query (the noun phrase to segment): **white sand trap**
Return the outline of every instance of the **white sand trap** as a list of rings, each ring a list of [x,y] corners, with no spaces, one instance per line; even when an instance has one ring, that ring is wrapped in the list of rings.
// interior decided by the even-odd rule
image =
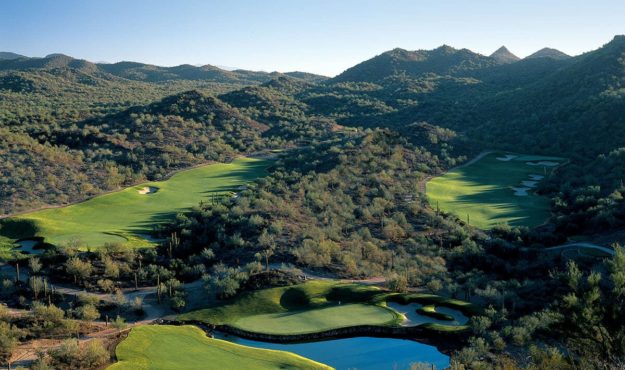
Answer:
[[[508,154],[503,157],[496,157],[497,160],[502,161],[509,161],[513,159],[519,157],[516,155],[512,155]]]
[[[138,189],[138,193],[143,195],[156,193],[156,192],[160,189],[156,187],[146,186],[139,190]]]
[[[515,191],[514,195],[517,196],[528,196],[528,190],[532,189],[528,187],[513,187],[511,188]]]
[[[533,188],[535,188],[538,182],[539,181],[522,181],[522,185],[526,187]]]
[[[436,323],[446,325],[464,325],[469,319],[459,311],[451,308],[437,306],[436,311],[450,315],[455,319],[452,321],[444,320],[440,320],[417,313],[417,309],[421,308],[423,305],[417,303],[403,304],[395,302],[387,302],[387,306],[404,316],[404,320],[399,324],[402,326],[414,326],[426,323]]]
[[[534,166],[542,166],[553,167],[559,165],[559,162],[547,161],[541,161],[539,162],[526,162],[527,165]]]
[[[534,174],[530,174],[529,176],[531,180],[538,181],[542,180],[545,177],[542,175]]]

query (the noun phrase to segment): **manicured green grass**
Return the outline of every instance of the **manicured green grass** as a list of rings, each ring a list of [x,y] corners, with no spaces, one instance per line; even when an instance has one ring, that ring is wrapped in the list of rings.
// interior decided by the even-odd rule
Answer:
[[[10,236],[15,239],[37,236],[44,237],[47,243],[58,245],[75,243],[83,247],[99,247],[107,243],[119,243],[131,247],[140,247],[152,245],[143,236],[151,231],[154,225],[172,219],[178,213],[197,205],[202,201],[208,201],[211,197],[231,194],[241,185],[264,175],[269,162],[264,160],[249,158],[239,158],[228,164],[213,164],[179,172],[166,181],[147,183],[125,189],[121,191],[99,196],[85,202],[61,208],[38,211],[5,221],[6,225],[0,229],[0,235]],[[138,192],[145,187],[154,187],[158,189],[154,194],[142,194]],[[34,228],[23,227],[24,232],[15,232],[19,224],[34,223]]]
[[[294,312],[288,312],[250,316],[241,318],[235,322],[234,326],[250,331],[255,332],[274,334],[295,334],[317,332],[342,327],[357,325],[384,325],[394,323],[397,318],[392,311],[376,305],[356,304],[343,304],[317,309]]]
[[[134,328],[126,339],[117,346],[116,351],[118,362],[108,367],[109,370],[178,369],[213,369],[217,370],[230,369],[332,369],[327,366],[288,352],[253,348],[215,339],[208,338],[202,330],[193,326],[166,326],[148,325]]]
[[[436,311],[436,307],[433,305],[429,305],[419,308],[417,311],[419,314],[441,320],[453,321],[454,317],[450,315]]]
[[[253,332],[273,334],[295,334],[310,333],[351,326],[364,325],[396,326],[400,324],[402,317],[398,312],[386,306],[386,301],[391,300],[403,303],[415,302],[447,306],[469,314],[475,312],[475,308],[468,303],[427,294],[401,294],[389,293],[376,287],[358,284],[325,281],[311,281],[300,285],[267,289],[245,293],[228,303],[215,307],[195,311],[180,315],[179,319],[184,321],[195,320],[217,325],[225,324]]]
[[[533,162],[548,161],[562,163],[563,158],[553,157],[518,155],[513,160],[503,161],[497,159],[505,156],[509,153],[492,153],[472,164],[452,170],[442,176],[434,178],[426,184],[426,194],[431,205],[435,210],[438,206],[442,211],[456,214],[462,221],[467,221],[467,215],[470,224],[480,228],[487,229],[503,223],[515,226],[536,226],[544,222],[549,216],[549,199],[534,194],[533,189],[528,190],[528,196],[516,196],[513,187],[523,187],[522,181],[532,181],[529,175],[539,175],[544,176],[550,173],[555,167],[545,166],[531,166],[526,162]]]
[[[295,286],[274,288],[250,292],[225,305],[196,311],[181,315],[180,320],[197,320],[215,324],[227,324],[249,331],[276,334],[295,334],[315,332],[344,327],[364,324],[381,325],[393,325],[399,321],[399,314],[370,298],[386,294],[376,287],[365,287],[355,284],[343,284],[331,281],[312,281]]]
[[[473,304],[472,303],[456,299],[444,297],[432,294],[420,293],[411,293],[401,294],[396,293],[390,294],[385,298],[388,301],[398,302],[402,304],[415,303],[432,306],[435,308],[437,306],[442,306],[458,310],[468,316],[476,315],[481,313],[481,309]]]

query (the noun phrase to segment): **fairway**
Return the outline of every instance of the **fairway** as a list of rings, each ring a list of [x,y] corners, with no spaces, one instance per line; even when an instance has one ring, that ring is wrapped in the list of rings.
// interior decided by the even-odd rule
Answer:
[[[528,155],[520,155],[500,152],[488,154],[473,163],[455,168],[442,176],[434,178],[426,184],[426,194],[432,208],[455,214],[463,221],[468,221],[471,225],[485,229],[491,228],[499,224],[508,224],[512,226],[537,226],[546,221],[549,216],[549,199],[534,194],[534,189],[540,181],[565,160],[563,158]]]
[[[281,369],[332,369],[327,366],[288,352],[254,348],[240,345],[221,340],[208,338],[202,330],[193,326],[166,326],[148,325],[133,328],[128,337],[117,346],[116,351],[118,362],[108,367],[109,370],[130,369],[134,370],[183,369],[256,369],[260,370]]]
[[[264,175],[269,162],[265,160],[250,158],[239,158],[230,163],[213,164],[178,172],[166,181],[144,183],[116,192],[96,197],[87,201],[66,207],[44,210],[22,215],[9,221],[29,221],[34,224],[35,232],[21,235],[8,225],[0,230],[15,238],[43,237],[47,243],[58,245],[74,243],[82,247],[99,247],[107,243],[118,243],[131,247],[151,246],[146,235],[153,230],[154,225],[173,219],[177,213],[198,205],[202,201],[208,201],[212,196],[229,195],[242,185]]]

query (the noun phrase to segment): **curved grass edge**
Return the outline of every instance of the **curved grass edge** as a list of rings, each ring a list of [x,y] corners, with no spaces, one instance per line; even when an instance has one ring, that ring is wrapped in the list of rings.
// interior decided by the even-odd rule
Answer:
[[[291,352],[278,350],[257,348],[243,345],[223,340],[212,338],[211,332],[207,331],[203,326],[183,323],[175,323],[161,322],[160,325],[167,326],[185,328],[189,328],[189,335],[202,335],[201,339],[204,345],[217,347],[221,350],[234,353],[237,351],[252,351],[258,354],[269,354],[268,358],[275,360],[279,358],[292,360],[294,368],[300,368],[301,365],[309,365],[305,368],[325,370],[330,370],[334,368],[324,364]],[[118,343],[115,349],[115,356],[117,360],[105,369],[113,370],[131,368],[135,368],[144,364],[141,358],[135,359],[130,359],[119,353],[124,343],[131,338],[132,332],[145,326],[134,327],[130,330],[127,337]],[[240,355],[244,358],[247,356]]]
[[[433,305],[428,305],[420,308],[416,310],[419,314],[430,317],[435,319],[447,321],[453,321],[454,317],[448,314],[436,311],[436,307]]]
[[[460,348],[470,335],[470,329],[467,325],[454,327],[431,323],[408,327],[375,325],[357,325],[309,333],[293,334],[279,334],[261,333],[242,329],[229,325],[213,325],[198,321],[161,320],[153,322],[158,325],[194,325],[205,331],[210,336],[214,332],[220,332],[246,339],[263,342],[288,344],[293,343],[301,343],[360,337],[368,337],[402,339],[411,340],[434,346],[442,353],[449,354]]]
[[[386,310],[393,315],[393,319],[381,324],[372,324],[362,325],[357,323],[316,330],[299,331],[288,333],[273,333],[269,331],[259,331],[239,326],[236,323],[241,313],[247,316],[252,316],[256,314],[276,313],[285,308],[263,305],[261,311],[254,311],[254,307],[243,311],[238,303],[253,298],[256,304],[263,299],[257,296],[263,291],[250,292],[222,306],[197,310],[179,315],[176,319],[182,322],[189,322],[202,323],[207,325],[228,327],[257,335],[316,335],[320,333],[335,330],[348,330],[355,327],[370,327],[407,328],[400,325],[404,318],[402,314],[387,306],[387,302],[396,302],[402,304],[417,303],[433,307],[434,314],[426,313],[427,316],[439,319],[448,319],[446,314],[435,311],[435,306],[443,306],[457,310],[469,317],[480,314],[482,310],[477,306],[467,302],[432,294],[416,293],[392,293],[376,288],[352,283],[328,282],[318,281],[304,284],[313,284],[306,287],[318,293],[323,291],[326,299],[331,301],[340,300],[346,303],[356,303],[366,305],[372,305]],[[410,327],[432,332],[463,333],[470,329],[470,325],[446,325],[438,323],[424,323]],[[268,296],[274,298],[283,294],[284,290],[297,286],[278,288],[272,288],[265,290]],[[313,306],[306,309],[288,311],[292,313],[302,312],[322,308]],[[432,316],[444,314],[445,318]],[[216,316],[210,317],[212,310]]]

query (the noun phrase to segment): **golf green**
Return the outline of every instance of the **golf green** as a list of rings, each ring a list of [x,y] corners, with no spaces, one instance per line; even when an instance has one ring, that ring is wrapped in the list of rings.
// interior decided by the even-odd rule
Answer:
[[[197,320],[215,324],[227,324],[242,329],[254,332],[277,334],[298,334],[316,332],[338,328],[364,324],[379,325],[396,325],[401,319],[398,313],[384,305],[383,297],[388,294],[376,287],[342,283],[334,281],[312,281],[294,286],[265,289],[244,294],[227,304],[191,312],[179,316],[180,320]]]
[[[327,366],[289,352],[254,348],[240,345],[221,340],[208,338],[202,330],[193,326],[171,326],[147,325],[133,328],[128,337],[119,344],[116,349],[116,355],[118,362],[108,367],[109,370],[116,370],[129,369],[135,370],[182,369],[256,369],[260,370],[281,369],[332,369]]]
[[[436,209],[455,214],[461,219],[474,226],[485,229],[491,228],[499,224],[508,224],[512,226],[536,226],[542,224],[550,215],[549,199],[534,194],[534,189],[541,180],[552,172],[557,166],[563,162],[564,158],[529,155],[500,153],[490,153],[467,165],[458,167],[439,177],[434,178],[426,184],[426,194],[431,206]]]
[[[311,333],[349,326],[358,325],[383,325],[396,322],[396,316],[390,309],[375,305],[355,303],[351,304],[335,305],[327,307],[307,310],[257,315],[239,318],[232,325],[248,331],[272,334],[292,334]]]
[[[238,158],[232,162],[207,165],[179,172],[167,180],[142,184],[119,191],[99,196],[84,202],[60,208],[49,209],[26,214],[4,221],[4,227],[0,229],[0,234],[17,238],[43,237],[46,242],[57,245],[75,244],[83,248],[90,247],[100,247],[107,243],[118,243],[131,247],[139,247],[152,245],[146,234],[150,232],[159,223],[173,219],[175,215],[215,196],[230,195],[243,185],[265,174],[269,161],[250,158]],[[22,227],[27,233],[21,233],[11,229],[20,227],[20,222],[31,222],[33,227]]]

